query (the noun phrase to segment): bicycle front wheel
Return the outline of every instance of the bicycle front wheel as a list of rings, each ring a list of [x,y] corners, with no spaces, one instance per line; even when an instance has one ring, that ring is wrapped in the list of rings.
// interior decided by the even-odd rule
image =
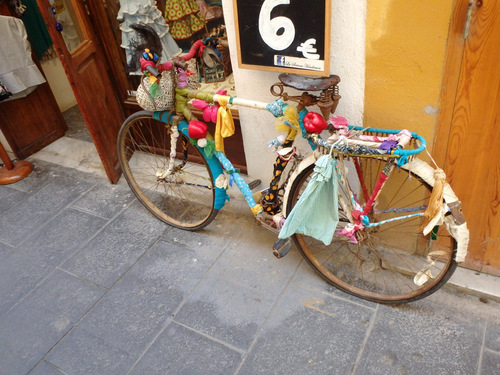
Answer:
[[[204,155],[194,146],[184,134],[180,133],[173,147],[171,143],[171,129],[170,125],[153,118],[153,112],[141,111],[129,117],[122,126],[118,138],[118,151],[120,163],[125,177],[132,190],[144,206],[158,218],[168,224],[181,229],[194,230],[202,228],[209,224],[215,217],[218,211],[214,208],[215,194],[215,186],[213,176]],[[175,146],[175,155],[170,168],[170,150]]]
[[[429,295],[439,289],[452,275],[457,265],[454,260],[456,243],[444,226],[434,228],[431,234],[425,237],[419,229],[423,219],[419,216],[386,223],[358,231],[353,239],[336,234],[328,247],[314,238],[299,234],[294,234],[294,242],[309,264],[328,282],[339,289],[364,299],[382,303],[397,303],[414,301]],[[374,210],[369,216],[371,224],[424,211],[429,201],[431,187],[424,182],[417,176],[397,167],[392,173],[378,196]],[[348,180],[350,188],[361,205],[365,202],[367,193],[371,192],[387,161],[374,158],[357,158],[356,163],[350,162]],[[287,208],[287,215],[301,196],[313,173],[314,164],[304,170],[295,180],[290,193]],[[339,217],[338,232],[350,222],[341,204],[350,200],[349,193],[339,181],[338,187],[339,203]]]

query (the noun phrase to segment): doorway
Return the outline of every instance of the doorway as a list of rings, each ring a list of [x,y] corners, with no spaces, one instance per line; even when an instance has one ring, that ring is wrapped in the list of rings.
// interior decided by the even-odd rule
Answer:
[[[40,62],[41,68],[45,76],[68,128],[63,136],[87,142],[93,142],[83,117],[77,101],[74,95],[61,63],[57,55],[49,59],[45,59]]]
[[[69,121],[74,120],[80,108],[84,121],[77,119],[77,123],[86,124],[92,138],[92,145],[97,151],[107,176],[111,183],[116,183],[121,175],[116,153],[116,137],[120,126],[126,116],[141,109],[128,93],[139,85],[124,72],[125,62],[125,54],[121,46],[121,33],[117,16],[120,6],[120,1],[85,0],[85,2],[74,0],[36,0],[33,4],[37,5],[48,28],[59,58],[50,61],[41,68],[46,74],[50,87],[58,102],[57,106],[45,109],[38,114],[44,117],[57,111],[63,123],[61,112],[71,111],[63,116]],[[235,162],[235,166],[246,172],[246,164],[241,133],[237,114],[235,115],[237,133],[228,140],[228,151]],[[74,44],[69,43],[63,32],[59,31],[56,18],[58,12],[68,10],[73,18],[73,23],[78,24],[75,30],[76,40]],[[51,151],[53,139],[43,144]],[[158,8],[162,11],[165,1],[158,1]],[[36,129],[37,123],[33,122],[29,131]],[[67,99],[71,98],[69,105]]]

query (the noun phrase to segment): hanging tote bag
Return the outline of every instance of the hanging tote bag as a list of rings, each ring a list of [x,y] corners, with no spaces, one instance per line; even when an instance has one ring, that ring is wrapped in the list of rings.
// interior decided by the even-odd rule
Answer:
[[[157,87],[152,87],[149,77],[143,76],[136,92],[136,99],[139,105],[142,108],[149,111],[156,111],[169,110],[174,108],[175,98],[175,73],[172,71],[163,71]]]

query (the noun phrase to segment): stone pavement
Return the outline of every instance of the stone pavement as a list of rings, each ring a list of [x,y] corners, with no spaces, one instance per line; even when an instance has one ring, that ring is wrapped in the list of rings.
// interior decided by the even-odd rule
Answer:
[[[386,306],[360,300],[333,289],[315,275],[294,248],[285,259],[276,260],[270,251],[275,236],[253,223],[251,214],[234,201],[204,230],[193,233],[171,228],[151,216],[138,202],[123,181],[113,186],[101,177],[41,161],[35,161],[35,171],[25,180],[0,188],[0,374],[60,375],[65,374],[241,374],[500,374],[500,305],[494,300],[446,288],[423,300],[408,305]]]

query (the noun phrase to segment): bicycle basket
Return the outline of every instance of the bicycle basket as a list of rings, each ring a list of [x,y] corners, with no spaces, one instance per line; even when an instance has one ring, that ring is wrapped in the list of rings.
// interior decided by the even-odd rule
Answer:
[[[174,73],[171,71],[164,71],[159,82],[159,86],[154,96],[154,98],[150,91],[151,84],[148,77],[143,76],[136,92],[136,99],[140,107],[146,110],[153,111],[157,111],[173,109],[175,101],[175,84]]]

